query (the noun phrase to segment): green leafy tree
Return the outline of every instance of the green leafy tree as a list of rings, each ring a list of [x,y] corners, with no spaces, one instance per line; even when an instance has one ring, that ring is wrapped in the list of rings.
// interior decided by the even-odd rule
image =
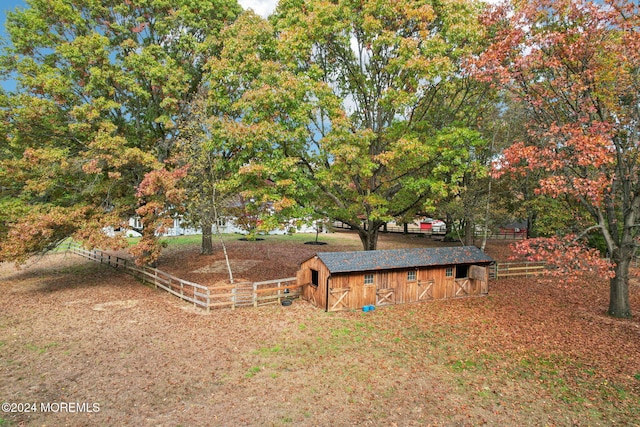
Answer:
[[[456,191],[465,173],[473,169],[470,152],[486,144],[477,131],[477,119],[489,87],[470,79],[464,68],[465,58],[480,51],[484,35],[475,18],[482,5],[471,2],[400,1],[396,2],[338,0],[330,2],[287,0],[281,2],[271,20],[277,33],[280,67],[262,74],[263,85],[246,97],[244,121],[270,124],[264,128],[283,158],[294,161],[285,165],[295,184],[292,196],[301,206],[313,208],[319,215],[344,222],[357,231],[366,250],[376,249],[379,227],[392,219],[405,217]]]
[[[223,155],[224,178],[218,186],[228,196],[223,207],[225,212],[231,215],[237,223],[248,232],[250,238],[254,238],[256,233],[269,231],[301,215],[300,206],[295,203],[294,195],[297,190],[288,168],[295,164],[295,160],[288,159],[279,148],[278,141],[291,137],[289,131],[293,130],[264,115],[266,109],[274,115],[291,113],[294,104],[288,89],[278,88],[291,74],[286,72],[276,56],[276,39],[272,28],[267,21],[251,11],[245,11],[223,34],[224,47],[219,57],[211,59],[207,65],[207,109],[209,133],[208,149]]]
[[[178,124],[179,134],[175,155],[178,163],[184,166],[187,172],[181,183],[186,195],[184,202],[186,222],[200,228],[202,232],[201,254],[208,255],[213,254],[213,242],[212,235],[213,227],[218,219],[218,214],[221,210],[220,202],[224,199],[224,195],[219,191],[220,183],[224,178],[230,154],[215,150],[211,143],[212,134],[206,105],[207,99],[206,91],[203,87],[195,98],[189,103],[188,112]]]
[[[103,227],[118,227],[137,210],[143,221],[146,247],[141,254],[155,254],[156,217],[171,215],[179,193],[166,186],[177,183],[180,174],[169,161],[178,135],[176,123],[184,113],[183,107],[196,93],[203,78],[203,66],[210,57],[218,55],[221,48],[218,36],[222,28],[242,11],[235,0],[178,0],[170,2],[158,0],[121,1],[57,0],[27,0],[28,7],[9,13],[6,27],[11,43],[3,50],[0,60],[3,76],[17,80],[17,90],[1,97],[3,146],[0,159],[0,232],[2,236],[1,259],[23,259],[30,254],[48,249],[70,235],[90,246],[117,246],[122,243],[106,239]],[[164,190],[152,197],[139,187],[148,173],[153,173],[147,184],[162,177]],[[144,207],[152,199],[154,207]]]
[[[434,211],[446,220],[448,231],[448,238],[459,240],[466,245],[474,245],[476,225],[482,223],[486,212],[486,205],[489,194],[489,179],[488,172],[491,160],[491,148],[479,131],[470,131],[456,132],[449,140],[441,142],[442,146],[455,147],[465,156],[459,159],[460,165],[452,165],[451,169],[461,171],[457,173],[452,173],[450,179],[443,175],[442,180],[448,187],[448,194],[437,201]]]

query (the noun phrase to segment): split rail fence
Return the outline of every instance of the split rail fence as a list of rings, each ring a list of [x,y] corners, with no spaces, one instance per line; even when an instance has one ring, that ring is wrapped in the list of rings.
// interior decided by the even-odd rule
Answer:
[[[413,223],[407,224],[406,228],[402,225],[396,225],[388,224],[380,226],[380,232],[390,233],[415,234],[420,234],[431,237],[439,238],[443,238],[446,234],[444,230],[423,229],[418,225]],[[527,230],[514,231],[516,230],[503,229],[489,233],[487,237],[488,240],[525,240],[527,237]],[[336,229],[341,229],[352,230],[351,226],[340,221],[334,221],[331,226]],[[477,231],[473,234],[476,239],[480,239],[484,237],[484,232]]]
[[[70,245],[66,251],[112,267],[123,270],[142,281],[164,290],[180,298],[208,311],[212,308],[221,308],[228,307],[233,309],[237,307],[250,306],[256,307],[271,304],[280,304],[283,299],[291,299],[299,297],[301,292],[301,286],[296,284],[296,277],[258,282],[243,282],[232,284],[207,286],[181,279],[155,268],[137,265],[130,259],[120,257],[98,250],[86,250],[80,247]]]
[[[295,277],[258,282],[242,282],[231,284],[207,286],[181,279],[156,268],[136,265],[133,260],[124,258],[98,250],[86,250],[78,246],[70,245],[66,251],[112,267],[123,270],[142,281],[164,290],[180,298],[208,311],[212,308],[232,308],[250,306],[256,307],[271,304],[280,304],[282,300],[298,298],[301,294],[302,285],[298,285]],[[496,279],[519,276],[531,277],[542,273],[550,267],[543,262],[526,262],[522,263],[496,263],[489,271],[490,279]]]
[[[542,274],[550,268],[545,262],[520,262],[518,263],[496,263],[490,270],[490,279],[496,279],[519,276],[523,276],[528,277]]]

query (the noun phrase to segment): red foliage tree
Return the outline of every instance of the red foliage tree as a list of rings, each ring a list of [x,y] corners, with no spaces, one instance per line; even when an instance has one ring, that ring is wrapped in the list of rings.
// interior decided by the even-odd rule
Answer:
[[[590,213],[591,224],[578,233],[578,238],[596,230],[602,234],[612,261],[614,273],[611,278],[609,314],[616,317],[630,317],[628,275],[637,240],[640,211],[639,133],[640,129],[640,21],[638,3],[619,0],[604,0],[598,3],[581,0],[533,0],[513,2],[513,6],[497,6],[486,13],[486,22],[494,41],[491,47],[475,64],[480,76],[490,79],[519,98],[528,108],[530,139],[507,148],[499,164],[498,173],[524,174],[534,170],[546,171],[538,186],[538,193],[572,198]],[[558,240],[551,245],[547,244],[546,256],[558,257],[568,248]],[[575,245],[575,238],[562,240]]]
[[[147,173],[139,186],[136,195],[140,205],[136,211],[140,217],[143,225],[142,237],[138,243],[129,250],[134,255],[136,264],[141,265],[154,265],[161,252],[162,246],[161,242],[157,239],[157,235],[165,233],[173,224],[173,218],[175,214],[180,214],[184,212],[183,204],[185,197],[185,191],[180,185],[180,181],[186,174],[187,168],[179,168],[174,170],[160,169]]]

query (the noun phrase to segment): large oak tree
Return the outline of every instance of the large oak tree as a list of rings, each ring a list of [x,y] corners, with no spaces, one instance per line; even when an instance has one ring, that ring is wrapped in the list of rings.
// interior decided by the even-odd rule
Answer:
[[[183,108],[200,86],[206,61],[220,52],[219,31],[242,11],[235,0],[135,0],[131,1],[51,0],[27,0],[28,7],[9,13],[6,27],[10,40],[1,57],[2,76],[16,80],[17,90],[2,96],[2,149],[0,153],[0,234],[2,241],[0,259],[23,259],[30,254],[50,248],[70,235],[92,246],[114,246],[114,242],[105,241],[104,227],[116,227],[136,213],[142,216],[146,239],[138,254],[153,257],[157,252],[154,235],[172,206],[178,206],[182,194],[174,188],[183,171],[174,172],[169,163],[177,135],[175,123],[183,113]]]
[[[288,129],[289,138],[280,140],[278,147],[284,158],[296,160],[287,167],[296,174],[295,183],[299,190],[294,196],[301,205],[311,207],[319,214],[348,224],[359,233],[365,250],[376,249],[378,229],[391,219],[406,217],[429,206],[430,202],[455,192],[464,173],[475,168],[472,151],[487,144],[478,131],[477,119],[488,94],[487,86],[474,81],[464,70],[465,59],[481,50],[483,32],[475,19],[482,4],[466,1],[359,1],[345,0],[327,1],[283,0],[271,19],[278,37],[279,59],[283,66],[277,86],[270,85],[271,90],[256,94],[252,100],[262,100],[274,93],[289,88],[289,103],[261,103],[260,114],[253,113],[253,120],[269,120]]]

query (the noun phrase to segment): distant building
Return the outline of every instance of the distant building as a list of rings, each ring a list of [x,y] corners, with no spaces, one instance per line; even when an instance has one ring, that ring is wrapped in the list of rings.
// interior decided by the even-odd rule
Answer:
[[[198,227],[192,227],[185,225],[182,217],[178,216],[173,219],[173,226],[167,229],[163,236],[197,235],[202,234],[202,230]],[[270,231],[268,234],[278,235],[292,233],[316,233],[316,228],[312,225],[308,225],[305,223],[300,223],[296,220],[291,220],[289,224],[277,229]],[[129,228],[116,230],[112,229],[105,230],[106,234],[113,235],[118,232],[123,232],[128,237],[140,237],[141,233],[136,230],[142,230],[143,226],[139,217],[131,217],[128,222]],[[237,226],[231,217],[220,220],[218,226],[221,233],[226,234],[246,234],[246,231]],[[325,233],[327,232],[326,228],[323,226],[320,232]]]

